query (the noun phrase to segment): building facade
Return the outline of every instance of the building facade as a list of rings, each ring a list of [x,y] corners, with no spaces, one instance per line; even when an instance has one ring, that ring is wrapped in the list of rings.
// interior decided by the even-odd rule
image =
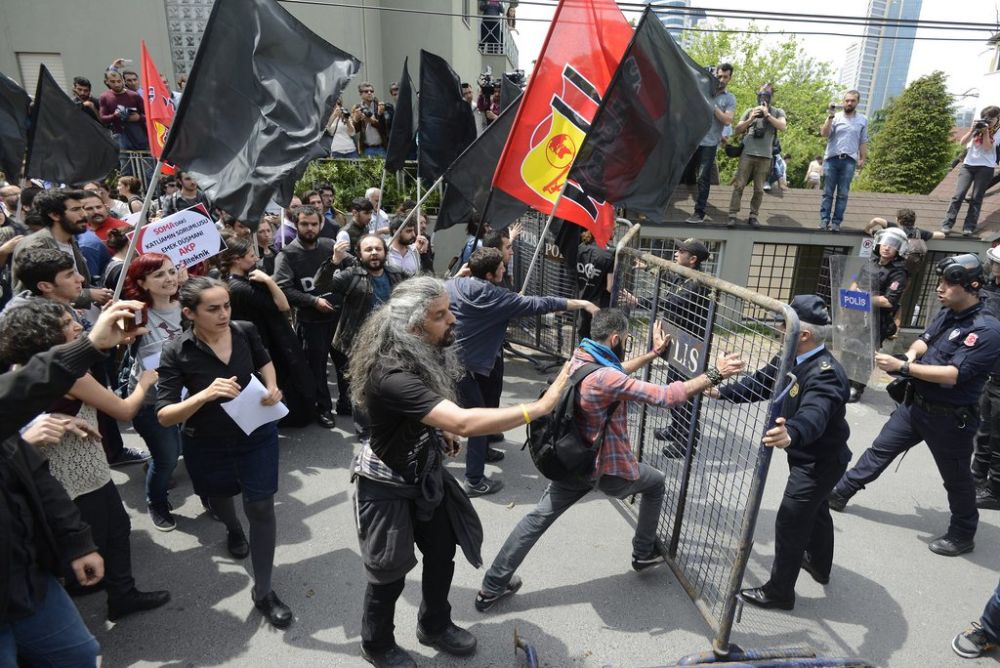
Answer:
[[[33,95],[39,64],[45,64],[65,90],[69,91],[74,76],[83,76],[91,80],[95,97],[103,93],[102,72],[115,58],[126,58],[138,72],[140,39],[144,39],[157,68],[172,82],[191,69],[214,0],[94,0],[88,3],[63,0],[0,0],[0,70],[23,85]],[[517,47],[502,21],[502,45],[480,45],[480,24],[475,0],[421,0],[405,11],[399,11],[400,3],[393,0],[340,0],[336,6],[288,3],[283,6],[325,40],[360,59],[364,63],[353,85],[345,93],[345,103],[357,102],[356,84],[366,80],[374,84],[378,98],[388,98],[389,83],[399,80],[404,58],[409,58],[411,76],[417,81],[421,48],[445,58],[464,81],[474,82],[489,66],[495,74],[517,69]]]
[[[846,89],[857,89],[861,95],[859,108],[863,113],[871,114],[887,106],[890,100],[899,95],[905,88],[917,25],[904,22],[918,20],[923,0],[869,0],[867,18],[883,21],[869,24],[865,30],[865,35],[857,45],[854,53],[848,53],[841,74],[841,84]],[[904,23],[886,24],[886,20]]]
[[[682,35],[683,31],[697,26],[706,16],[704,10],[691,10],[691,0],[647,0],[647,4],[653,6],[661,22],[678,42],[682,42]]]

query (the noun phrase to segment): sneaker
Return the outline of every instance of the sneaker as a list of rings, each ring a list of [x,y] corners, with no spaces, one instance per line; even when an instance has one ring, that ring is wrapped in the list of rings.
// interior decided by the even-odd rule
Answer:
[[[960,656],[964,658],[977,658],[983,654],[992,650],[998,646],[998,643],[991,641],[986,634],[979,622],[973,622],[970,628],[956,635],[952,642],[952,649]]]
[[[472,498],[494,494],[502,489],[504,485],[503,481],[498,479],[492,479],[485,477],[478,483],[473,485],[466,481],[463,486],[468,497]]]
[[[944,224],[940,227],[940,231],[947,236],[948,235],[949,235],[951,231],[953,226],[951,225]]]
[[[687,218],[684,222],[690,224],[699,224],[705,222],[705,216],[696,213],[691,216]]]
[[[772,190],[772,186],[770,184],[766,184],[762,187],[765,192],[769,192]]]
[[[487,447],[486,458],[486,463],[496,463],[501,461],[505,458],[505,453],[501,450],[491,447]]]
[[[832,225],[830,231],[833,233],[840,233],[841,229],[840,225]]]
[[[633,557],[631,564],[633,569],[638,572],[657,565],[664,562],[665,558],[662,554],[656,553],[652,555],[644,557]]]
[[[148,506],[148,514],[155,528],[160,531],[165,532],[173,531],[177,526],[176,521],[171,512],[169,505],[156,504]]]
[[[829,229],[829,221],[825,221],[821,220],[820,222],[819,229],[823,231],[825,231]]]
[[[750,217],[747,222],[751,227],[756,228],[760,227],[760,225],[759,220],[755,217]]]
[[[145,462],[151,458],[149,453],[138,449],[126,446],[115,460],[108,464],[112,467],[117,467]]]
[[[475,601],[475,609],[480,612],[485,612],[491,609],[499,600],[515,593],[521,588],[523,582],[517,575],[513,575],[502,593],[496,595],[484,594],[482,591],[478,592]]]
[[[728,218],[727,223],[727,227],[731,228],[736,226],[738,220],[735,215],[730,215]]]
[[[965,237],[970,237],[974,234],[974,230],[969,230],[967,229],[962,231],[962,236]]]

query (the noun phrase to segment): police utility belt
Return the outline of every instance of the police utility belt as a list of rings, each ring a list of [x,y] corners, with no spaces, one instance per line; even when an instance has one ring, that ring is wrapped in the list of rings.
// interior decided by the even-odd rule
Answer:
[[[955,416],[959,423],[959,428],[963,428],[972,420],[978,419],[979,415],[978,406],[974,404],[965,406],[959,406],[944,404],[936,404],[928,401],[918,392],[914,391],[912,394],[912,403],[928,414],[939,416]]]
[[[989,383],[996,386],[1000,386],[1000,372],[994,372],[989,375],[988,380]]]

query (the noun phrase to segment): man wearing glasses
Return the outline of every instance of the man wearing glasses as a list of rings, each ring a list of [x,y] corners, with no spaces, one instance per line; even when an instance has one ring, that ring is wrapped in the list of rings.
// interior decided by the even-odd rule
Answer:
[[[375,97],[373,84],[364,81],[358,88],[362,101],[352,109],[352,120],[357,131],[359,151],[362,155],[369,157],[385,157],[387,141],[386,109],[384,104]]]

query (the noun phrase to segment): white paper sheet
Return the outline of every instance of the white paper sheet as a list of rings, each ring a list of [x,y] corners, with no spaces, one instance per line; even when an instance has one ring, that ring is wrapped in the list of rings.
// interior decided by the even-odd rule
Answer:
[[[279,420],[286,416],[289,411],[281,401],[272,406],[263,406],[260,401],[268,395],[266,387],[252,374],[250,381],[236,399],[219,404],[223,409],[244,432],[248,435],[261,426],[265,424]]]
[[[142,358],[142,365],[144,370],[157,370],[160,362],[161,351],[157,351]]]

